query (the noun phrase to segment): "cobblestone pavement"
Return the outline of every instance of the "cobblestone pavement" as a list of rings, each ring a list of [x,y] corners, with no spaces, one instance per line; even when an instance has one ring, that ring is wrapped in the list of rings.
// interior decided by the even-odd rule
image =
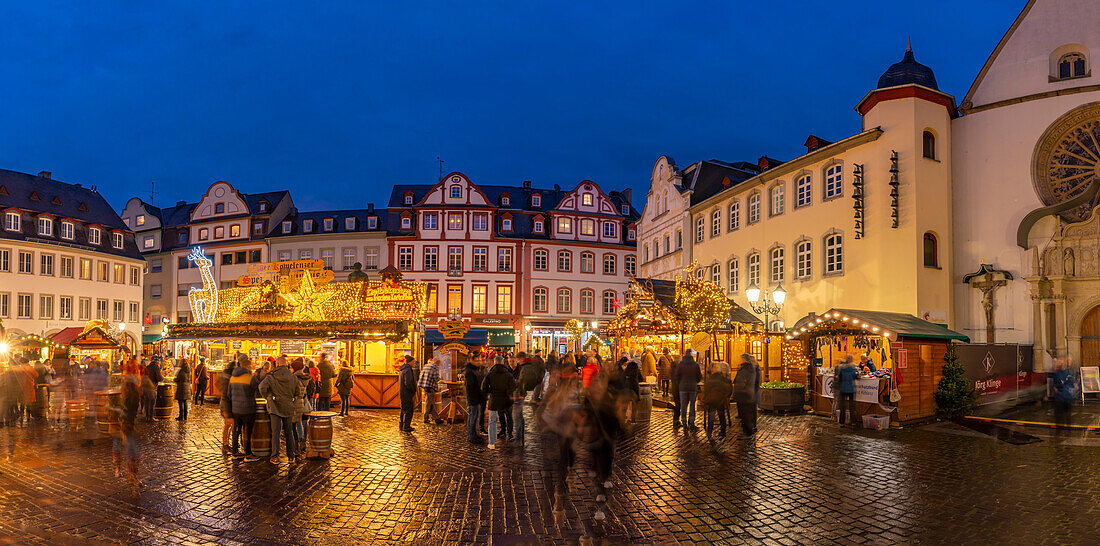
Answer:
[[[658,409],[651,423],[639,426],[621,444],[612,480],[609,520],[593,526],[594,491],[589,479],[574,469],[565,518],[554,519],[548,492],[551,466],[538,438],[530,436],[526,448],[507,446],[493,451],[465,443],[463,425],[439,426],[415,422],[416,433],[399,434],[394,411],[360,410],[335,422],[335,458],[296,465],[232,461],[220,449],[220,419],[214,405],[193,409],[189,422],[140,423],[143,491],[133,496],[124,478],[113,476],[110,440],[93,432],[70,431],[64,422],[49,427],[0,429],[0,543],[32,544],[107,543],[282,543],[301,544],[574,543],[591,536],[595,543],[909,544],[1094,544],[1100,534],[1100,448],[1047,441],[1015,446],[950,423],[878,432],[852,432],[818,416],[762,416],[757,438],[708,441],[704,433],[673,432],[669,413]]]

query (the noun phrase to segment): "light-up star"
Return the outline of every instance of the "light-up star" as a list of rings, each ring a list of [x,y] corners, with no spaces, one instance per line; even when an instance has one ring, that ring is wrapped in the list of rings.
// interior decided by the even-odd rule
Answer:
[[[296,290],[292,293],[282,294],[291,306],[293,314],[292,320],[299,321],[318,321],[323,320],[321,306],[328,300],[333,297],[336,293],[323,293],[317,290],[310,272],[305,271]]]

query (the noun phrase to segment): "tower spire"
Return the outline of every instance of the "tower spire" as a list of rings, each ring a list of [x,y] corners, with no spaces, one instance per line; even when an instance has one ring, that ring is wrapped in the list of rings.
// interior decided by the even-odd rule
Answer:
[[[907,43],[906,52],[910,53],[912,52],[911,41],[911,36],[907,38]]]

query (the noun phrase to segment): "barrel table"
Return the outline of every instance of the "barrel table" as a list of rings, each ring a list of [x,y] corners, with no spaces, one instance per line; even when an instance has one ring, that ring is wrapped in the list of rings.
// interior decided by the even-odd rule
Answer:
[[[86,406],[84,399],[71,399],[66,401],[67,415],[69,427],[74,428],[82,428],[85,426]]]
[[[157,385],[154,412],[154,419],[161,420],[170,418],[175,405],[174,398],[175,384],[171,382],[162,382]]]
[[[251,446],[252,454],[257,457],[271,457],[271,424],[270,417],[267,411],[266,400],[262,398],[256,398],[256,410],[251,438]]]
[[[637,422],[643,422],[651,420],[653,384],[649,383],[639,383],[639,400],[635,403],[633,419]]]
[[[120,427],[117,414],[116,409],[121,407],[121,390],[111,390],[109,391],[99,391],[95,393],[97,400],[97,425],[101,433],[116,434],[120,432]]]
[[[333,454],[331,442],[332,442],[332,417],[337,415],[337,412],[325,411],[313,411],[306,414],[309,418],[309,422],[307,436],[307,446],[305,456],[308,458],[330,458]]]

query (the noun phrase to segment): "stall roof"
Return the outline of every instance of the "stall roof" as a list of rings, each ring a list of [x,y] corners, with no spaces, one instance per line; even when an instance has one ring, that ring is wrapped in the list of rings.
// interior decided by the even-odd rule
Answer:
[[[829,310],[826,314],[838,313],[887,330],[900,337],[940,339],[951,339],[969,342],[969,337],[949,329],[942,325],[930,322],[909,314],[892,312],[857,310],[852,309],[834,308]],[[797,329],[822,316],[811,314],[801,319],[794,325],[793,329]]]
[[[68,327],[51,336],[51,340],[56,343],[63,345],[70,345],[83,331],[83,327]]]
[[[514,330],[510,328],[506,329],[488,329],[488,345],[496,347],[511,347],[516,345]]]
[[[489,337],[487,329],[473,328],[468,330],[460,341],[469,345],[488,345]],[[424,342],[428,345],[440,345],[448,342],[437,329],[429,329],[425,331],[425,337]]]
[[[669,309],[674,311],[678,308],[675,303],[675,281],[658,279],[645,279],[639,278],[638,280],[642,285],[652,289],[655,298],[660,304]],[[730,313],[730,321],[738,323],[746,324],[763,323],[760,319],[743,307],[730,299],[731,308]]]

